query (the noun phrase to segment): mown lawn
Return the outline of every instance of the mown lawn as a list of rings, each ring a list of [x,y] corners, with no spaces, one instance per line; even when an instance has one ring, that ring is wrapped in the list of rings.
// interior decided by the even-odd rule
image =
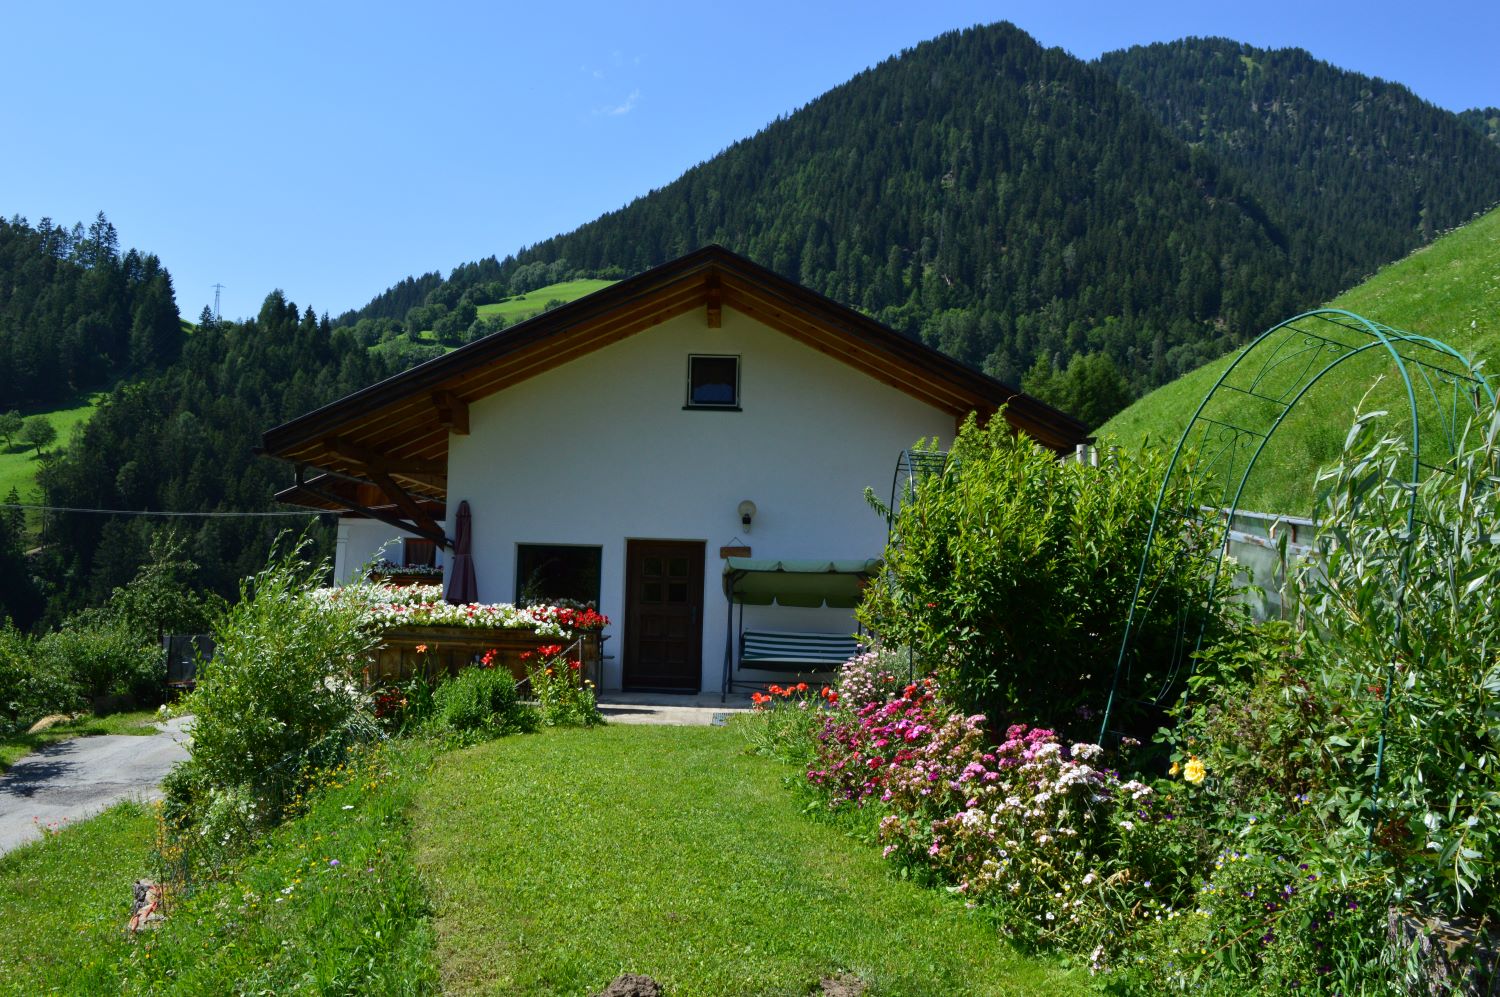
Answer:
[[[783,785],[788,768],[744,754],[744,740],[731,729],[620,726],[507,739],[438,759],[416,808],[415,852],[435,905],[438,952],[445,988],[457,992],[581,994],[595,993],[621,972],[645,973],[659,980],[670,995],[808,995],[824,976],[851,972],[867,982],[873,995],[985,994],[1068,994],[1089,990],[1086,974],[1066,971],[1053,959],[1024,957],[1002,943],[989,923],[943,892],[901,880],[870,843],[854,840],[837,825],[801,811],[806,802]]]
[[[157,715],[154,711],[132,711],[101,717],[87,717],[53,727],[35,734],[17,733],[0,739],[0,773],[4,772],[19,759],[45,746],[75,737],[115,734],[138,735],[150,735],[157,732],[154,726]]]

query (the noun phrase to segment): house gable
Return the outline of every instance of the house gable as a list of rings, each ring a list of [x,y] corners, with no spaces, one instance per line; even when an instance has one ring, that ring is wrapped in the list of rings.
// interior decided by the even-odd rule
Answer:
[[[420,506],[422,499],[447,500],[449,442],[470,433],[469,408],[477,402],[621,342],[643,331],[694,312],[705,332],[723,327],[726,312],[738,312],[958,420],[973,410],[987,417],[1005,406],[1005,418],[1020,431],[1061,452],[1086,439],[1084,427],[1060,412],[720,247],[710,246],[409,370],[265,433],[263,452],[299,466],[299,489],[306,494],[301,468],[320,469],[338,477],[374,484],[406,517],[426,531],[436,527]]]

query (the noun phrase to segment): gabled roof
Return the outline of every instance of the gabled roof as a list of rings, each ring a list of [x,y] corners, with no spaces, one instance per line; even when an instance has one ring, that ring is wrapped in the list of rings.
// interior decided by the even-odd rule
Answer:
[[[1067,415],[717,245],[711,245],[390,377],[264,433],[262,450],[270,456],[386,487],[393,480],[413,498],[445,499],[449,432],[466,433],[468,404],[689,311],[706,308],[709,325],[716,325],[722,307],[732,308],[960,419],[972,410],[990,416],[1003,405],[1008,422],[1047,446],[1063,452],[1088,439],[1085,427]]]

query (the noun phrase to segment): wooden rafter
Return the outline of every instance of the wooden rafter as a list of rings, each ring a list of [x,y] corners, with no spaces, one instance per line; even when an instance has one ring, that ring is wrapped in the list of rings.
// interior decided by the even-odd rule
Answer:
[[[453,544],[433,518],[429,515],[397,485],[387,478],[387,482],[392,486],[394,493],[379,482],[374,482],[385,496],[391,499],[410,518],[404,519],[383,510],[366,505],[354,499],[320,487],[305,480],[305,467],[298,466],[296,488],[338,506],[395,527],[401,530],[435,542],[444,548],[452,549]]]
[[[469,435],[469,412],[467,403],[455,393],[440,388],[432,393],[431,398],[438,415],[438,423],[456,435]]]
[[[706,279],[706,319],[708,328],[716,329],[722,327],[722,291],[720,279],[718,273],[709,273]]]

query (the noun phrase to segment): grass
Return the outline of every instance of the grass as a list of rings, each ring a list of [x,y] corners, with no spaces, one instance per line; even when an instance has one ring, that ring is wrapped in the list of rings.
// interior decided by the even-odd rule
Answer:
[[[132,881],[149,874],[153,816],[140,804],[126,803],[0,857],[0,908],[12,930],[11,941],[0,947],[0,989],[9,994],[38,993],[53,987],[76,993],[88,989],[69,985],[81,967],[121,949],[120,933],[130,915]]]
[[[196,994],[292,992],[410,994],[435,992],[436,977],[425,897],[410,864],[408,814],[429,756],[419,745],[373,752],[360,766],[331,774],[307,814],[275,830],[249,854],[226,868],[226,876],[169,905],[161,927],[133,938],[122,931],[129,914],[133,879],[151,875],[156,822],[151,811],[130,803],[0,857],[0,905],[13,929],[11,942],[0,948],[0,988],[5,992]]]
[[[24,447],[18,442],[8,448],[0,444],[0,503],[14,487],[23,503],[36,503],[41,497],[36,481],[36,476],[41,464],[35,449]],[[88,419],[108,393],[100,390],[72,400],[82,403],[48,411],[25,411],[22,416],[46,415],[57,431],[57,441],[48,449],[54,451],[66,443],[73,429]],[[34,530],[39,522],[39,514],[29,513],[26,520]]]
[[[1481,361],[1500,357],[1500,208],[1382,269],[1373,277],[1330,302],[1330,306],[1349,310],[1392,327],[1436,338]],[[1392,408],[1398,386],[1387,363],[1352,361],[1339,368],[1299,405],[1268,445],[1242,506],[1304,515],[1312,511],[1315,469],[1337,457],[1357,403],[1382,372],[1387,375],[1369,401],[1372,408]],[[1201,400],[1233,359],[1225,356],[1145,396],[1105,424],[1098,432],[1130,447],[1149,442],[1174,447]]]
[[[803,812],[803,803],[782,785],[788,768],[744,754],[744,739],[726,729],[621,726],[507,739],[438,759],[416,812],[416,855],[436,901],[437,942],[445,989],[456,992],[579,994],[595,993],[621,972],[646,973],[675,994],[809,994],[824,976],[848,971],[867,981],[873,995],[1080,993],[1089,988],[1086,975],[1019,954],[1000,942],[993,927],[947,894],[900,879],[873,846]]]
[[[568,302],[612,285],[615,281],[595,279],[579,279],[550,285],[504,301],[478,306],[478,314],[482,317],[503,316],[512,324],[541,313],[548,301],[557,300]]]
[[[112,714],[104,717],[87,717],[53,727],[35,734],[20,733],[0,738],[0,773],[5,772],[20,759],[33,752],[51,744],[77,737],[118,734],[131,735],[150,735],[157,732],[153,725],[158,716],[154,711],[147,710]]]
[[[547,302],[555,300],[569,302],[611,285],[616,281],[596,279],[577,279],[553,284],[504,301],[478,306],[477,312],[480,318],[501,315],[512,325],[544,312]],[[424,330],[417,333],[414,342],[425,344],[438,342],[433,330]],[[388,351],[390,341],[373,345],[368,349],[373,353]],[[444,346],[445,352],[452,352],[456,346]]]

